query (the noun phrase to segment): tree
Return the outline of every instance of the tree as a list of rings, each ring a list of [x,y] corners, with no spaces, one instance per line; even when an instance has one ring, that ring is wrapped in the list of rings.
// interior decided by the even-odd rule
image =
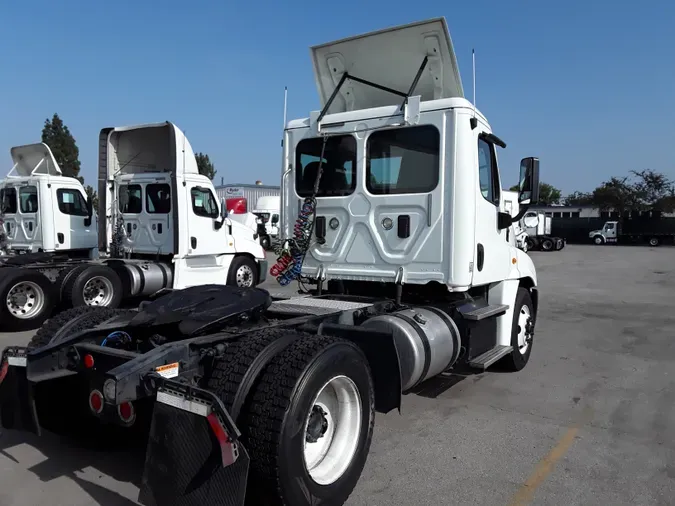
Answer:
[[[212,162],[210,161],[209,156],[200,152],[195,155],[196,160],[199,173],[206,176],[212,180],[215,176],[217,171],[216,171]]]
[[[61,169],[64,176],[73,177],[77,178],[80,171],[79,150],[73,137],[68,128],[63,122],[56,112],[50,120],[46,118],[42,133],[42,142],[48,145]]]
[[[553,186],[544,182],[540,182],[539,187],[539,204],[546,205],[559,204],[561,199],[561,191]],[[519,191],[519,185],[517,184],[511,187],[509,191]]]
[[[98,200],[97,193],[92,186],[88,185],[85,188],[86,193],[88,198],[91,200],[92,204],[92,208],[94,212],[98,212]]]
[[[588,193],[576,191],[564,198],[564,200],[566,205],[574,206],[578,206],[593,205],[593,197],[592,193]]]
[[[610,210],[617,211],[622,215],[628,211],[649,211],[672,212],[675,208],[675,184],[664,175],[648,169],[640,171],[631,171],[630,176],[622,178],[612,177],[609,181],[605,181],[592,192],[592,203],[602,210]]]

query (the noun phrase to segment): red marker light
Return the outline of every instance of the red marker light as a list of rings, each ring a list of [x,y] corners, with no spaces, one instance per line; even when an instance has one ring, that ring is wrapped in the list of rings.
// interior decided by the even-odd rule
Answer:
[[[97,390],[93,390],[90,394],[89,399],[89,405],[91,410],[96,414],[102,413],[103,407],[103,397],[101,393]]]
[[[3,361],[2,365],[0,368],[0,384],[2,383],[8,371],[9,365],[7,361]]]
[[[120,418],[123,422],[128,423],[133,422],[135,418],[135,411],[132,404],[129,402],[124,402],[118,406],[118,414]]]
[[[94,367],[94,359],[92,355],[88,354],[86,356],[85,354],[83,361],[86,368],[90,369]]]

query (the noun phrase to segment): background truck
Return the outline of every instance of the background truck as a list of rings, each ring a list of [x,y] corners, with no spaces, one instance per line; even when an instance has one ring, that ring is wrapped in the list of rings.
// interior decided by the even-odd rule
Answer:
[[[287,252],[273,268],[279,280],[303,278],[316,286],[307,296],[273,301],[264,289],[226,286],[189,287],[159,294],[135,311],[90,307],[69,309],[46,322],[27,348],[7,348],[0,363],[0,414],[3,427],[40,432],[41,427],[107,439],[118,429],[149,431],[139,502],[148,505],[343,505],[359,480],[371,444],[375,413],[401,409],[401,396],[445,371],[484,370],[496,363],[515,372],[524,368],[530,359],[538,306],[537,276],[531,259],[505,239],[514,219],[500,209],[500,173],[495,152],[506,144],[492,132],[486,118],[465,98],[445,19],[439,18],[313,47],[312,56],[323,109],[286,123],[284,134],[281,229]],[[521,163],[520,205],[537,202],[539,161],[526,157]]]
[[[526,252],[529,250],[538,250],[549,251],[562,249],[565,245],[565,240],[551,235],[552,218],[539,211],[530,210],[520,214],[520,218],[514,222],[513,226],[515,238],[516,246]],[[521,210],[518,203],[518,192],[502,190],[504,210],[510,213],[514,217],[519,214]]]
[[[98,234],[93,230],[78,236],[81,225],[91,226],[93,211],[79,191],[73,191],[69,201],[64,200],[63,188],[55,186],[35,186],[39,201],[57,200],[65,212],[60,228],[53,228],[57,245],[70,246],[68,254],[60,254],[61,247],[45,252],[6,257],[0,267],[0,326],[5,330],[19,330],[38,327],[57,307],[74,307],[89,305],[116,308],[125,300],[147,297],[162,289],[218,283],[252,287],[266,279],[267,266],[264,250],[254,238],[254,231],[225,217],[215,197],[215,191],[209,179],[199,174],[190,144],[182,132],[171,122],[157,124],[103,129],[100,135],[99,166],[99,207]],[[42,234],[44,244],[49,230],[46,226],[52,208],[43,205]],[[75,258],[75,244],[90,246],[80,258]],[[71,182],[58,180],[79,190],[75,179]],[[98,248],[91,241],[97,236]],[[24,222],[22,230],[31,230]],[[44,179],[56,177],[49,173]]]
[[[280,196],[263,196],[258,199],[256,206],[251,212],[259,218],[257,231],[262,247],[267,250],[271,249],[273,243],[277,240],[279,235],[280,213]]]
[[[9,255],[28,253],[57,253],[72,258],[98,258],[98,241],[96,229],[96,217],[92,214],[85,189],[78,179],[64,176],[49,147],[44,142],[10,148],[13,166],[4,180],[0,181],[0,217],[5,238],[4,253]]]
[[[626,218],[620,221],[607,221],[600,230],[591,231],[588,236],[596,245],[609,244],[642,244],[646,243],[652,246],[657,246],[663,243],[672,243],[675,239],[675,219],[664,217],[655,212],[649,212],[642,215]]]
[[[563,238],[552,236],[551,231],[552,218],[541,211],[527,211],[524,215],[521,221],[521,226],[527,235],[526,239],[528,250],[555,251],[563,249],[565,245],[565,241]]]

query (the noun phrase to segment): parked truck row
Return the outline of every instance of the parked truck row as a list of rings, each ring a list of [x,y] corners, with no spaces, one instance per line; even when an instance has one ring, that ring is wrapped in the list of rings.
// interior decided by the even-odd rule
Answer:
[[[174,124],[166,123],[105,129],[101,131],[99,153],[99,208],[97,217],[82,185],[76,178],[64,177],[48,145],[40,143],[11,148],[14,167],[0,185],[3,229],[6,235],[3,255],[0,259],[0,327],[4,330],[19,330],[38,327],[57,308],[92,306],[116,308],[129,299],[145,298],[163,289],[218,283],[252,287],[266,279],[267,267],[265,253],[252,230],[228,218],[217,201],[211,181],[198,173],[195,159],[188,140]]]
[[[312,59],[322,110],[286,123],[284,130],[280,230],[285,249],[305,249],[287,266],[313,288],[310,296],[273,301],[265,289],[228,286],[188,287],[187,275],[216,277],[216,254],[190,255],[215,244],[215,233],[225,227],[207,184],[182,159],[190,151],[178,130],[170,124],[102,132],[102,160],[107,160],[100,191],[109,241],[118,227],[135,231],[135,251],[174,254],[177,283],[134,311],[89,307],[72,308],[48,320],[27,347],[7,347],[0,363],[0,418],[3,427],[34,432],[88,426],[104,439],[109,426],[150,429],[139,501],[147,505],[343,505],[356,486],[368,455],[376,414],[401,408],[401,396],[441,373],[486,369],[498,362],[511,371],[523,370],[531,356],[539,302],[536,270],[529,256],[512,245],[509,235],[515,218],[502,210],[501,173],[495,153],[507,145],[493,132],[485,116],[466,99],[445,18],[437,18],[311,47]],[[174,213],[142,220],[123,203],[123,222],[114,219],[119,193],[115,185],[133,185],[168,184]],[[539,159],[521,160],[518,221],[539,195]],[[145,140],[176,147],[143,160],[147,173],[137,163]],[[188,234],[178,234],[176,224],[188,228]],[[188,220],[192,212],[202,221]]]

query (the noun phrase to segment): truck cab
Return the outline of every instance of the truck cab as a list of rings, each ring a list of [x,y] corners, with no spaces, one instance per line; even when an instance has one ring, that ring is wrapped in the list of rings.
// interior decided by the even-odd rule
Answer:
[[[1,216],[3,232],[5,236],[5,252],[10,254],[23,253],[57,252],[93,258],[98,256],[96,222],[84,188],[78,179],[64,176],[49,147],[44,143],[36,143],[11,148],[12,168],[0,185]]]
[[[173,281],[168,287],[179,288],[211,283],[225,283],[231,276],[252,275],[258,282],[265,277],[266,269],[265,253],[255,239],[253,230],[228,218],[225,207],[219,203],[211,180],[199,173],[192,147],[183,132],[170,122],[163,123],[102,129],[100,136],[99,199],[100,215],[106,218],[99,222],[99,247],[115,258],[162,261],[172,265]]]
[[[589,232],[589,238],[597,245],[608,243],[616,242],[618,237],[619,225],[619,221],[606,221],[601,229]]]
[[[485,296],[491,304],[510,306],[499,318],[497,343],[509,343],[517,288],[536,286],[536,272],[531,258],[508,239],[508,231],[515,220],[501,208],[501,180],[498,152],[507,146],[493,131],[487,119],[464,95],[459,70],[445,20],[441,18],[311,47],[313,65],[322,111],[312,111],[308,118],[289,121],[285,127],[281,203],[281,231],[290,253],[270,271],[282,285],[298,277],[316,284],[320,294],[327,279],[329,292],[337,290],[356,295],[370,295],[376,287],[399,299],[408,293],[440,290],[445,293],[489,292]],[[521,161],[519,203],[525,209],[537,199],[539,160],[527,157]]]
[[[280,196],[263,196],[258,198],[255,209],[251,211],[257,218],[258,226],[257,228],[261,243],[265,249],[269,249],[271,245],[272,239],[278,238],[280,219]]]

